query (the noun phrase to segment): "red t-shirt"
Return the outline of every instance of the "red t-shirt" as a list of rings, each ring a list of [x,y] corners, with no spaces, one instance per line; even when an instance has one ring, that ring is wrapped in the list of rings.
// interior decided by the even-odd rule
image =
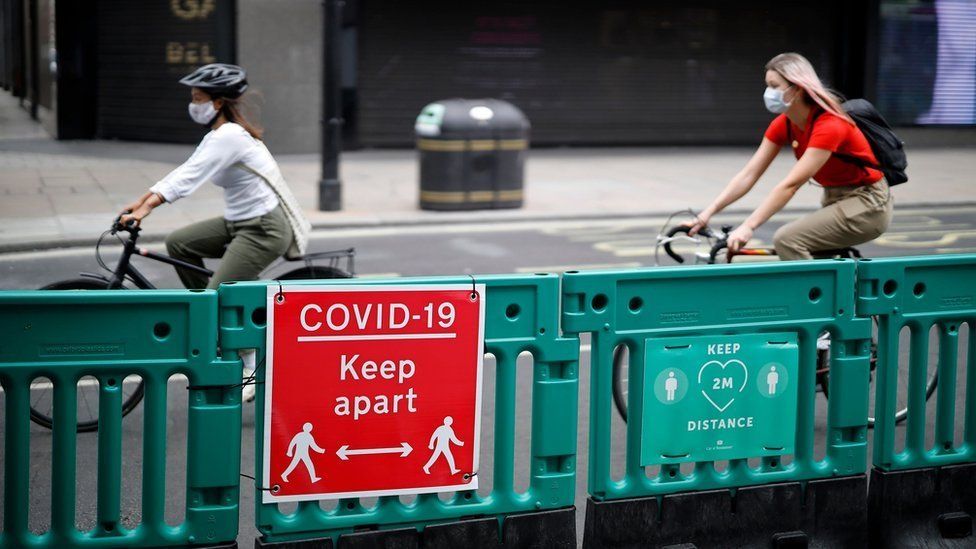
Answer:
[[[872,165],[878,164],[868,142],[859,128],[830,112],[817,108],[813,108],[806,124],[806,131],[802,131],[783,114],[779,115],[771,122],[764,135],[779,146],[791,145],[797,160],[801,157],[808,147],[822,149],[863,160]],[[880,170],[860,165],[833,154],[814,176],[815,181],[826,187],[865,185],[875,183],[884,176]],[[787,144],[787,124],[790,124],[792,143]]]

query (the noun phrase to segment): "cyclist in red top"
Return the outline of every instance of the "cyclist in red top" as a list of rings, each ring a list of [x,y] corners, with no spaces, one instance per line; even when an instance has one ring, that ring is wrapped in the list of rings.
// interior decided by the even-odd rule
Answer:
[[[754,231],[785,206],[803,184],[812,179],[824,188],[821,209],[781,227],[774,235],[774,247],[782,260],[811,259],[814,252],[849,247],[875,239],[886,230],[892,217],[893,201],[882,172],[868,166],[878,165],[869,144],[852,119],[841,109],[839,97],[824,87],[809,61],[797,53],[785,53],[776,56],[766,64],[766,91],[763,96],[767,109],[778,115],[770,124],[757,151],[746,165],[691,225],[691,235],[707,225],[711,217],[748,193],[784,146],[791,146],[798,161],[785,178],[776,185],[758,208],[728,236],[729,251],[739,251],[752,237]]]

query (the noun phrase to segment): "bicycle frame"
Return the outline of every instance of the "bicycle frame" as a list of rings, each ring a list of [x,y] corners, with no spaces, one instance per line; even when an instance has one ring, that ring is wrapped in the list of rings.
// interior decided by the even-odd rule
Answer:
[[[132,280],[139,289],[155,289],[154,285],[131,264],[131,257],[136,254],[140,256],[181,268],[187,269],[209,277],[213,277],[213,271],[161,254],[136,246],[139,228],[128,230],[130,238],[124,242],[123,251],[111,277],[106,279],[108,283],[108,289],[120,289],[126,277]],[[105,279],[105,277],[82,272],[83,276]]]
[[[129,232],[129,239],[122,240],[122,253],[114,269],[109,269],[99,257],[99,264],[106,270],[111,272],[111,276],[85,272],[79,273],[83,277],[104,282],[107,289],[113,290],[122,288],[126,278],[132,281],[138,289],[149,290],[157,288],[141,272],[132,265],[132,256],[137,255],[181,269],[186,269],[212,279],[214,272],[206,268],[137,246],[136,242],[139,238],[140,227],[123,227],[116,221],[111,230],[113,235],[121,231]],[[344,249],[307,254],[294,259],[280,258],[264,270],[273,269],[275,266],[290,262],[302,262],[307,270],[319,268],[314,261],[328,260],[329,265],[322,269],[332,269],[326,277],[313,273],[303,273],[303,278],[333,278],[337,276],[341,278],[355,276],[354,260],[356,253],[356,248],[342,248]],[[301,269],[297,269],[279,275],[284,278],[297,274]],[[95,255],[98,256],[98,245],[96,245]],[[292,280],[299,277],[291,276]]]

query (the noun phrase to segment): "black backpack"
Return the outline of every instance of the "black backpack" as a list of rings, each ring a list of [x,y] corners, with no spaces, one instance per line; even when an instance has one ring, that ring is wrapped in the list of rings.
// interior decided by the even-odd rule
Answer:
[[[904,149],[904,143],[893,131],[887,122],[870,102],[864,99],[852,99],[844,102],[840,105],[844,110],[854,121],[868,142],[880,165],[873,165],[857,157],[837,153],[833,154],[841,159],[859,166],[879,169],[890,186],[896,185],[909,181],[905,171],[907,167],[907,159]],[[792,141],[790,124],[787,124],[787,130],[788,140]]]
[[[852,99],[844,102],[841,106],[854,121],[867,140],[880,166],[870,166],[881,170],[890,186],[900,184],[909,181],[905,171],[907,167],[907,159],[904,149],[904,143],[894,132],[890,126],[873,105],[865,99]],[[843,155],[838,155],[860,165],[867,165],[863,160]]]

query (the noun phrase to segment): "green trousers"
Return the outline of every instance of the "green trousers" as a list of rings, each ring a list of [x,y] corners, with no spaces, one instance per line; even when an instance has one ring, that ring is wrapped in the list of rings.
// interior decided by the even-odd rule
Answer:
[[[229,221],[221,217],[195,223],[172,232],[166,239],[166,247],[171,257],[202,267],[204,258],[223,258],[214,275],[209,281],[206,276],[184,269],[176,268],[177,272],[184,286],[189,289],[216,289],[221,282],[257,279],[259,273],[273,261],[284,254],[293,239],[292,231],[280,205],[269,213],[259,217],[238,221]]]

